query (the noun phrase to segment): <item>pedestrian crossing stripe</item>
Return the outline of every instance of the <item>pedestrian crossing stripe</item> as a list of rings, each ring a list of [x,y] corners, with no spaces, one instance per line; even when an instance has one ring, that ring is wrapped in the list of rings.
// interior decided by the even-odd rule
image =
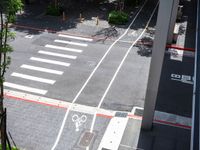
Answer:
[[[62,37],[74,39],[85,41],[89,41],[90,42],[94,40],[90,38],[81,37],[68,35],[60,34],[57,36]]]

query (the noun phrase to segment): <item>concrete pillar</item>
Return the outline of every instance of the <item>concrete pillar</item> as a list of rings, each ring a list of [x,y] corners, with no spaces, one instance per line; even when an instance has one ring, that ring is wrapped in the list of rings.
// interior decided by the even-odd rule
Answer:
[[[173,36],[174,28],[176,21],[178,8],[179,4],[179,0],[174,0],[173,5],[171,16],[170,25],[168,33],[168,37],[167,42],[169,44],[171,44],[173,40]]]
[[[174,1],[175,0],[160,0],[160,1],[157,20],[155,37],[154,42],[152,53],[152,57],[150,67],[148,82],[145,100],[144,110],[142,124],[142,129],[149,130],[153,127],[152,126],[154,115],[155,107],[157,96],[160,79],[165,50],[166,48],[166,44],[168,36],[168,33],[170,25],[171,15],[173,7]]]

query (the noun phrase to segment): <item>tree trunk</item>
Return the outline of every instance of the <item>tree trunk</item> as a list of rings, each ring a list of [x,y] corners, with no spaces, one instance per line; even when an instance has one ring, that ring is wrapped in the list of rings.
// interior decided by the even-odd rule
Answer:
[[[4,95],[3,96],[4,91],[3,86],[3,82],[0,83],[1,84],[0,86],[1,86],[0,101],[0,109],[1,123],[0,129],[1,137],[2,150],[6,150],[6,117],[5,112],[3,107],[3,103]]]
[[[4,111],[2,117],[1,122],[2,120],[1,125],[1,138],[2,150],[6,150],[6,116]]]
[[[5,69],[1,68],[0,69],[0,79],[1,77],[0,86],[0,122],[1,120],[0,125],[1,141],[2,146],[2,150],[6,150],[6,125],[5,121],[6,121],[5,119],[4,108],[3,104],[4,94],[3,79],[2,81],[3,77],[3,70]],[[1,28],[1,32],[2,34],[4,26],[3,20],[2,11],[1,14],[1,24],[2,24]],[[1,38],[0,42],[1,40],[0,46],[2,47],[4,46],[3,41],[3,35],[1,34]],[[0,53],[0,63],[2,64],[3,59],[2,58],[3,54],[2,56],[2,53]]]

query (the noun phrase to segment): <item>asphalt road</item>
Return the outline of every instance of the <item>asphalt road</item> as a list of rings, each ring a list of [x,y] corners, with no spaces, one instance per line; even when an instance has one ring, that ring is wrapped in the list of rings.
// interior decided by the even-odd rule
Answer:
[[[119,146],[121,141],[126,141],[127,137],[122,137],[128,122],[130,127],[131,118],[128,115],[134,107],[143,107],[149,68],[151,57],[139,55],[137,47],[131,45],[142,34],[147,23],[155,6],[156,5],[145,5],[142,11],[138,15],[130,29],[122,36],[120,40],[130,41],[129,43],[125,43],[118,41],[107,40],[103,42],[87,37],[72,36],[62,33],[58,34],[54,33],[38,32],[35,34],[30,31],[28,33],[16,31],[16,39],[10,43],[14,48],[14,52],[11,54],[12,62],[9,69],[6,74],[5,88],[10,91],[22,92],[22,97],[17,99],[18,94],[13,96],[18,100],[13,100],[13,98],[7,98],[6,106],[10,108],[8,111],[8,128],[19,147],[30,150],[35,150],[54,149],[53,146],[58,150],[63,149],[76,150],[89,148],[95,150],[102,148],[108,149],[110,147]],[[58,107],[54,105],[54,107],[48,106],[43,103],[39,105],[40,101],[31,103],[25,100],[27,95],[31,95],[33,99],[37,96],[41,99],[50,98],[58,101],[58,103],[65,102],[69,102],[69,107]],[[121,145],[125,149],[133,148],[130,141],[130,145]],[[106,111],[107,115],[98,114],[99,109]],[[76,105],[81,105],[81,109],[74,112]],[[111,116],[107,114],[114,112]],[[142,37],[149,34],[145,33]]]
[[[103,95],[112,79],[115,79],[106,96],[102,107],[110,110],[131,111],[134,106],[142,107],[144,98],[147,81],[150,57],[143,57],[138,55],[136,46],[132,48],[116,77],[117,78],[112,78],[132,43],[128,44],[122,44],[117,41],[112,47],[110,42],[102,43],[89,38],[83,39],[72,39],[75,37],[63,37],[63,34],[59,35],[60,34],[43,33],[36,35],[31,35],[34,37],[27,37],[26,33],[17,32],[17,38],[11,43],[15,50],[12,54],[12,63],[6,75],[6,82],[41,90],[36,92],[27,90],[26,92],[47,97],[58,99],[63,101],[72,102],[94,69],[96,70],[89,81],[81,92],[76,101],[76,103],[95,107],[99,105],[100,99]],[[131,39],[128,41],[135,41],[142,32],[152,12],[154,7],[146,5],[143,10],[147,10],[150,12],[143,11],[139,14],[131,28],[137,32],[132,33],[133,30],[127,32],[120,40],[124,40]],[[50,69],[62,72],[62,74],[58,74],[41,71],[34,69],[29,69],[32,67],[37,67]],[[15,88],[9,84],[7,88],[15,90]],[[34,79],[35,77],[49,80],[51,81],[45,81],[41,79]],[[26,88],[20,88],[19,90],[23,92]],[[49,60],[58,62],[44,62]],[[107,51],[106,57],[102,59]],[[62,40],[57,43],[55,40]],[[129,36],[131,32],[134,36]]]

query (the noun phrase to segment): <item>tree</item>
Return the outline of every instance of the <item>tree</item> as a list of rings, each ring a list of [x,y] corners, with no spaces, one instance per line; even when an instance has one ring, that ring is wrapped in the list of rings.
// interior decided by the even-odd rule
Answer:
[[[3,87],[5,73],[8,68],[8,66],[10,63],[10,56],[7,54],[11,52],[12,52],[12,47],[8,44],[8,40],[11,38],[14,38],[14,33],[10,32],[8,27],[9,23],[11,23],[15,21],[16,16],[16,12],[17,12],[22,9],[23,4],[22,4],[21,0],[1,0],[0,3],[0,118],[1,116],[0,128],[1,138],[2,150],[6,150],[7,133],[6,132],[6,122],[5,109],[3,104],[4,96],[4,85]]]

